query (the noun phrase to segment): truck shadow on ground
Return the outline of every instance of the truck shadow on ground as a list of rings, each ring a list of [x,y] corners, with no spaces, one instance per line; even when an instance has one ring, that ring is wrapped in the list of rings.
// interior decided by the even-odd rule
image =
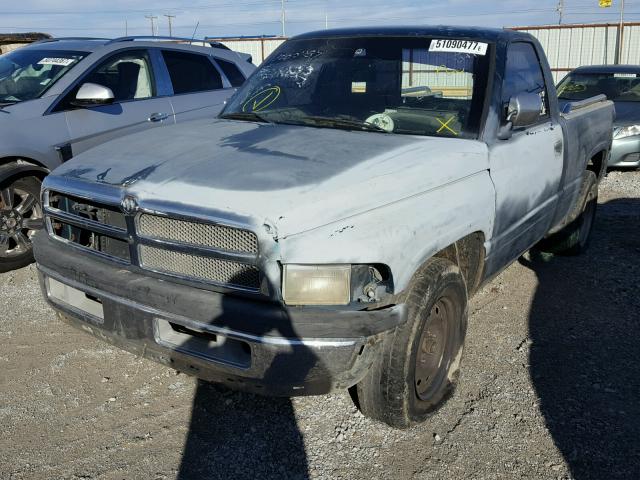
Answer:
[[[191,418],[177,480],[233,479],[238,478],[281,479],[308,479],[308,464],[302,434],[298,427],[291,398],[269,397],[232,390],[222,385],[198,380],[193,402]],[[264,371],[263,380],[268,385],[283,385],[284,380],[294,385],[301,385],[308,376],[324,368],[313,352],[303,344],[279,348]],[[263,329],[252,333],[258,337],[273,335],[295,342],[299,339],[289,317],[286,315],[272,325],[261,323]],[[223,311],[218,320],[218,325],[232,329],[234,325],[226,325],[226,317],[233,318],[234,309],[228,300],[223,300]],[[253,353],[251,362],[256,363],[257,356]]]
[[[529,327],[531,344],[530,357],[531,378],[540,400],[540,408],[548,429],[570,468],[571,478],[578,480],[587,479],[640,478],[640,348],[638,344],[640,337],[640,207],[640,199],[617,199],[600,205],[589,250],[584,256],[546,258],[532,251],[528,259],[522,258],[521,263],[534,271],[538,278],[538,286],[531,306]]]
[[[193,402],[192,415],[177,479],[182,480],[228,479],[241,478],[280,479],[287,478],[308,479],[308,465],[302,435],[298,428],[291,400],[287,398],[271,398],[231,391],[225,387],[199,381]]]

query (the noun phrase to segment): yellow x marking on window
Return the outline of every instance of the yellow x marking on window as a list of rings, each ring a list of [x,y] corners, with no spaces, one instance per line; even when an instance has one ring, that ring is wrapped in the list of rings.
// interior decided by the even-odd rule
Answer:
[[[441,125],[441,126],[437,131],[436,133],[440,133],[445,129],[449,131],[453,134],[457,136],[458,134],[457,132],[452,129],[449,125],[449,124],[455,117],[456,116],[451,116],[450,118],[446,120],[446,122],[437,117],[436,118]]]

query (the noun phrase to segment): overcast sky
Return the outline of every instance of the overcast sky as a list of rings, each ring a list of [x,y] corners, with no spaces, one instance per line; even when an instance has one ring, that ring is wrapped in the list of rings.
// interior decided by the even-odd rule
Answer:
[[[129,34],[151,35],[150,21],[145,15],[156,15],[156,34],[168,35],[168,20],[164,15],[173,15],[173,35],[191,37],[198,22],[197,36],[273,35],[281,33],[281,0],[194,0],[189,2],[164,0],[55,0],[23,0],[17,1],[1,0],[0,33],[28,31],[48,32],[56,36],[102,36],[111,37],[125,35],[125,23]],[[329,27],[394,24],[445,24],[493,26],[497,27],[548,24],[558,24],[557,0],[290,0],[286,0],[286,35],[324,28],[327,19]],[[604,22],[619,22],[619,0],[613,0],[613,8],[603,9],[598,7],[598,0],[565,0],[563,23]],[[640,0],[625,0],[626,21],[640,21]]]

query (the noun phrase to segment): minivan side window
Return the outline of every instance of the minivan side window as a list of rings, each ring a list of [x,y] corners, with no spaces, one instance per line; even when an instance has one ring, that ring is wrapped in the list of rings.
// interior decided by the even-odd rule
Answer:
[[[233,87],[237,87],[242,85],[246,79],[238,67],[232,62],[218,58],[215,58],[215,60]]]
[[[539,122],[549,117],[548,108],[548,101],[545,81],[542,68],[538,57],[532,44],[527,42],[516,42],[509,45],[505,70],[505,76],[502,89],[502,104],[506,111],[510,98],[520,93],[526,92],[539,94],[543,101],[543,108],[540,113]]]
[[[207,56],[176,51],[167,50],[163,50],[162,54],[170,76],[174,92],[176,95],[196,92],[214,90],[223,88],[223,82],[220,74],[209,58]]]

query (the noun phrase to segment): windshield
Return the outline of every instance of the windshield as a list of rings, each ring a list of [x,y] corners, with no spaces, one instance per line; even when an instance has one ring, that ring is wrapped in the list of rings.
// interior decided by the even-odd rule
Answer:
[[[624,102],[636,102],[640,101],[640,78],[637,74],[631,73],[596,73],[592,74],[570,74],[558,85],[558,98],[568,100],[582,100],[597,95],[602,94],[606,95],[609,100]]]
[[[0,104],[14,103],[38,98],[60,78],[88,54],[84,52],[79,52],[52,50],[19,49],[0,56]]]
[[[350,37],[344,38],[305,39],[288,41],[259,68],[229,102],[221,114],[222,118],[280,123],[404,134],[472,138],[477,137],[483,106],[488,74],[489,56],[487,43],[450,39],[443,40],[417,37]]]

